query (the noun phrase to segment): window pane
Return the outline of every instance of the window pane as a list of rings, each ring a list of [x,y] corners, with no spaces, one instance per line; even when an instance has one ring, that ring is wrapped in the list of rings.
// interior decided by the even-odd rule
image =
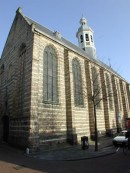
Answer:
[[[43,97],[44,101],[48,101],[48,103],[57,102],[58,100],[58,85],[57,78],[58,80],[57,71],[57,58],[55,52],[55,50],[50,46],[49,46],[45,48],[44,57],[44,63],[43,61],[44,66],[43,69],[44,67],[43,74],[44,72],[43,77]]]
[[[49,53],[48,60],[48,75],[50,76],[54,75],[52,73],[52,58],[50,54]]]
[[[111,84],[110,79],[107,73],[106,75],[106,79],[107,87],[107,91],[109,103],[109,107],[111,111],[113,108],[113,104],[112,97],[111,93],[112,95]]]
[[[48,94],[47,89],[47,87],[48,86],[44,85],[45,87],[44,88],[43,97],[46,102],[48,99],[47,92]]]
[[[86,41],[89,41],[89,37],[87,33],[85,36],[86,36]]]
[[[52,101],[52,85],[49,85],[48,83],[48,101]]]
[[[93,42],[93,38],[91,34],[91,42]]]
[[[78,61],[75,59],[72,61],[73,74],[74,84],[74,96],[75,104],[76,106],[81,105],[83,105],[83,101],[82,86],[81,71],[80,65]]]
[[[97,71],[95,67],[92,67],[92,77],[93,89],[93,93],[95,101],[97,108],[100,108],[101,106],[100,102],[99,101],[101,98],[100,99],[101,91],[99,84],[99,73],[98,75]]]
[[[80,35],[81,44],[83,41],[83,35]]]

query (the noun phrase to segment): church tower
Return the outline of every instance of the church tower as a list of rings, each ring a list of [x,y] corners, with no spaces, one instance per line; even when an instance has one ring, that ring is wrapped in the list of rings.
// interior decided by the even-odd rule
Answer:
[[[90,57],[95,58],[96,58],[96,49],[94,43],[94,39],[93,35],[94,33],[92,29],[88,26],[87,21],[83,16],[80,20],[80,23],[81,25],[78,30],[76,35],[78,39],[79,47],[85,51]]]

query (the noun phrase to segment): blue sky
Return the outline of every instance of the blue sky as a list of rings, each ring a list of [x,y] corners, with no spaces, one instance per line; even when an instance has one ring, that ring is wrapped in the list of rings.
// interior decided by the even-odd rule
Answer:
[[[75,44],[78,45],[78,41],[76,37],[76,33],[80,25],[79,21],[82,15],[88,20],[88,24],[94,31],[94,35],[95,45],[97,53],[98,58],[107,64],[111,64],[112,68],[116,71],[130,83],[130,0],[46,0],[48,1],[42,0],[5,0],[1,2],[0,9],[0,31],[1,29],[0,36],[0,55],[1,55],[6,40],[17,9],[20,5],[24,14],[34,20],[53,31],[59,31],[62,35],[66,39]]]

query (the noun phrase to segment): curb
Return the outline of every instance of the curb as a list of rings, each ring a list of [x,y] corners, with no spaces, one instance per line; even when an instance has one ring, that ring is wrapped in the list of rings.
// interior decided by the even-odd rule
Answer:
[[[73,159],[69,159],[57,160],[58,161],[72,161],[85,160],[97,158],[102,157],[108,156],[114,154],[116,154],[116,151],[112,151],[110,152],[111,151],[103,153],[102,152],[97,154],[96,153],[92,156],[87,156],[89,157],[85,156],[87,157],[82,157]]]
[[[31,154],[27,156],[37,158],[43,160],[64,161],[71,161],[82,160],[91,159],[95,158],[102,157],[109,155],[115,154],[116,153],[116,149],[112,147],[106,147],[104,148],[103,148],[98,151],[88,150],[84,150],[84,152],[81,150],[76,149],[74,150],[69,150],[71,151],[67,150],[62,152],[59,152],[62,150],[58,150],[49,152],[50,151],[34,155],[33,154]]]

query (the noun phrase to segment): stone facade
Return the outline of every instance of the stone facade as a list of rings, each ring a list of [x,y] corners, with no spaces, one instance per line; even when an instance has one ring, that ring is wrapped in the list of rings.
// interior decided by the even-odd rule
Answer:
[[[89,96],[93,94],[94,88],[92,81],[92,68],[96,69],[98,75],[98,79],[100,90],[100,97],[105,98],[100,101],[100,106],[96,108],[97,128],[100,135],[104,135],[112,130],[125,129],[125,119],[130,116],[130,98],[129,83],[111,69],[84,55],[73,48],[62,43],[59,36],[55,39],[47,33],[39,30],[41,26],[25,17],[22,13],[20,7],[17,11],[0,60],[0,139],[7,141],[13,145],[25,148],[28,147],[33,149],[37,149],[42,145],[49,145],[56,144],[68,141],[69,143],[74,144],[80,142],[82,136],[86,136],[90,137],[94,135],[94,121],[93,104]],[[57,66],[57,74],[58,96],[58,102],[53,104],[53,97],[52,102],[46,103],[43,98],[44,82],[44,51],[46,47],[50,47],[55,50]],[[73,68],[72,64],[73,60],[78,61],[81,70],[81,82],[83,94],[83,105],[77,106],[75,104],[75,91],[74,87],[75,83],[73,73]],[[111,90],[111,98],[110,100],[107,93]],[[106,83],[108,79],[110,86]]]
[[[8,141],[17,145],[25,146],[28,145],[27,142],[29,134],[30,128],[30,109],[31,89],[31,85],[32,63],[32,58],[33,42],[33,38],[32,27],[28,25],[19,12],[18,10],[16,16],[14,20],[6,42],[2,55],[0,63],[1,64],[0,79],[0,94],[1,102],[0,113],[1,117],[0,122],[1,120],[0,127],[1,128],[0,139],[4,135],[8,137]],[[10,124],[6,123],[4,118],[6,115],[9,122],[9,123]],[[5,130],[9,128],[9,131]]]

